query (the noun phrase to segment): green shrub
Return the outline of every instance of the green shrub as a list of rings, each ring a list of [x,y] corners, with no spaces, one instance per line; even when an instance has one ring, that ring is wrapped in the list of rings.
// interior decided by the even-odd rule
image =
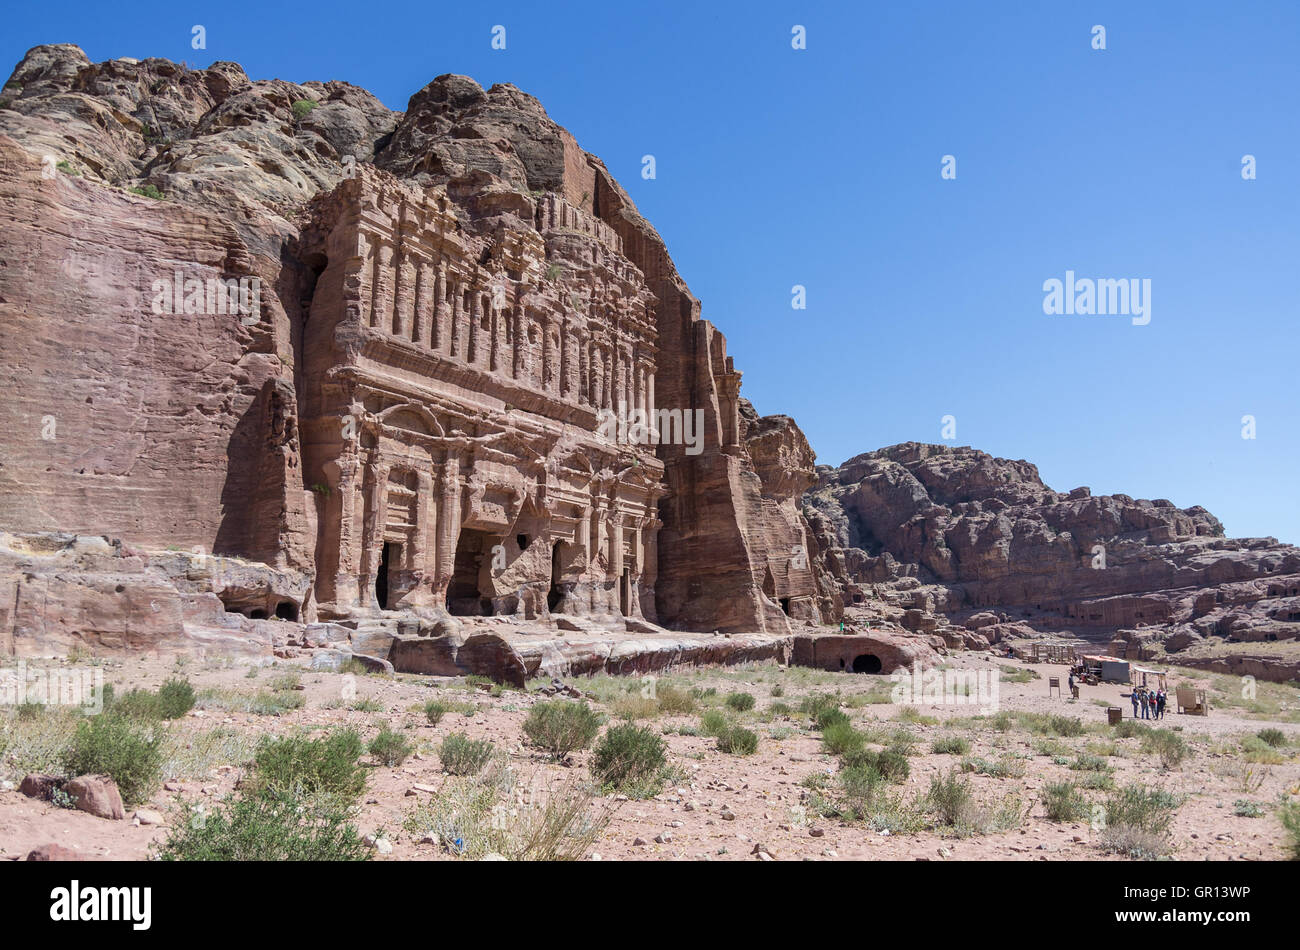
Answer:
[[[43,703],[31,701],[25,701],[16,707],[16,717],[18,722],[31,722],[40,718],[45,711],[45,706]]]
[[[1162,856],[1170,851],[1169,829],[1178,800],[1172,794],[1160,789],[1148,789],[1136,783],[1112,793],[1105,801],[1105,826],[1101,835],[1101,846],[1106,850],[1124,854],[1133,858],[1148,859]]]
[[[451,775],[466,776],[478,774],[491,758],[494,752],[494,744],[489,740],[474,740],[462,733],[452,733],[445,738],[439,748],[439,757],[443,770]]]
[[[1088,814],[1088,800],[1073,783],[1068,782],[1048,783],[1042,790],[1041,796],[1048,819],[1053,821],[1066,822],[1079,820]]]
[[[64,766],[71,775],[108,774],[116,784],[125,805],[136,805],[148,800],[161,782],[163,757],[162,746],[165,734],[161,727],[117,715],[99,715],[80,722],[64,758]]]
[[[1139,721],[1130,719],[1125,719],[1118,723],[1114,728],[1115,735],[1121,738],[1135,738],[1143,736],[1151,731],[1149,727]]]
[[[1068,767],[1074,771],[1093,771],[1098,772],[1107,770],[1108,766],[1106,758],[1103,756],[1087,754],[1080,754],[1076,758]]]
[[[869,768],[885,780],[897,784],[903,784],[910,776],[910,764],[906,756],[896,750],[888,748],[879,752],[873,750],[865,749],[843,755],[840,760],[844,769]]]
[[[800,704],[800,710],[815,720],[825,711],[838,708],[840,704],[839,696],[835,694],[815,694],[805,697]]]
[[[777,684],[770,688],[770,697],[775,698],[780,698],[784,696],[784,686]]]
[[[945,736],[934,739],[931,746],[933,754],[949,754],[964,755],[969,752],[970,744],[965,738],[954,736]]]
[[[666,763],[665,745],[662,739],[648,728],[626,723],[610,727],[597,745],[591,765],[592,773],[602,785],[620,789],[650,780]]]
[[[1300,860],[1300,801],[1288,800],[1279,805],[1277,813],[1288,838],[1288,846],[1293,860]]]
[[[415,749],[408,739],[399,733],[393,731],[385,725],[369,744],[368,751],[387,767],[395,767],[401,765]]]
[[[1075,737],[1083,735],[1086,730],[1084,723],[1078,718],[1055,715],[1051,715],[1046,726],[1052,734],[1064,737]]]
[[[167,838],[157,851],[159,859],[169,861],[366,861],[370,856],[351,821],[351,811],[343,801],[331,796],[305,796],[300,791],[267,789],[263,793],[241,796],[226,801],[208,812],[189,807],[171,824]]]
[[[1266,728],[1259,731],[1256,736],[1267,745],[1274,748],[1278,748],[1284,746],[1287,741],[1285,734],[1280,729],[1274,728]]]
[[[441,720],[447,711],[447,706],[436,700],[429,700],[424,707],[424,712],[429,723],[434,726],[438,725]]]
[[[757,733],[739,726],[734,726],[718,737],[717,742],[719,750],[725,753],[740,755],[750,755],[756,751],[759,740]]]
[[[718,710],[707,710],[701,715],[699,730],[703,735],[717,737],[729,729],[731,725],[725,714]]]
[[[677,688],[671,685],[659,685],[656,690],[656,698],[661,712],[670,715],[687,715],[693,712],[696,706],[695,697],[687,690]]]
[[[724,703],[730,708],[739,712],[744,712],[753,709],[755,705],[755,697],[751,694],[744,692],[734,692],[727,695]]]
[[[1238,799],[1234,801],[1234,815],[1241,817],[1245,817],[1254,818],[1262,816],[1264,812],[1262,807],[1258,803],[1244,799]]]
[[[131,193],[156,200],[160,200],[165,196],[157,187],[152,184],[144,184],[146,185],[132,187],[128,189]]]
[[[943,776],[932,777],[927,799],[928,806],[937,816],[942,825],[956,826],[965,818],[973,802],[973,798],[969,783],[959,778],[955,769]]]
[[[169,678],[158,690],[158,706],[160,717],[167,720],[173,720],[182,717],[194,707],[197,698],[194,690],[188,680],[181,678]]]
[[[861,750],[865,744],[866,738],[865,734],[855,729],[847,722],[838,722],[829,726],[822,731],[822,738],[824,750],[833,755],[843,755],[853,753]]]
[[[318,107],[319,103],[313,100],[307,99],[294,101],[292,104],[292,110],[295,117],[301,119]]]
[[[256,791],[267,789],[281,794],[297,790],[306,795],[333,794],[351,800],[361,794],[365,786],[365,769],[357,762],[363,751],[362,741],[355,731],[347,728],[313,740],[302,735],[262,739],[254,754],[253,776],[249,784]]]
[[[1142,736],[1142,746],[1144,751],[1158,755],[1164,769],[1177,768],[1190,754],[1190,747],[1182,736],[1172,731],[1161,729],[1153,729]]]
[[[904,728],[898,728],[890,735],[888,744],[889,748],[905,756],[913,754],[918,741],[916,735]]]
[[[820,710],[814,717],[817,728],[823,730],[835,725],[851,725],[851,718],[843,711],[837,707]]]
[[[533,707],[523,725],[524,732],[532,744],[547,751],[557,760],[563,760],[574,751],[587,748],[595,738],[604,719],[584,702],[578,703],[562,699],[547,702],[540,702]]]

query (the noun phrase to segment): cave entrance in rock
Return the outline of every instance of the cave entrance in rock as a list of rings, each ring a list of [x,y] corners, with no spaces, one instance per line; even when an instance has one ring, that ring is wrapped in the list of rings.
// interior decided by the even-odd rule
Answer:
[[[493,547],[499,541],[487,532],[462,528],[455,552],[453,574],[447,590],[447,609],[451,614],[461,616],[490,615],[492,611],[491,601],[480,589],[480,576],[486,558],[490,558]]]
[[[551,561],[551,576],[547,599],[548,610],[552,612],[559,612],[557,609],[563,597],[563,593],[560,586],[562,570],[562,547],[564,542],[558,541],[553,545]]]
[[[778,599],[780,606],[784,613],[788,616],[790,615],[790,605],[791,599],[788,597]]]
[[[880,673],[884,667],[879,657],[873,654],[862,654],[855,657],[852,664],[852,671],[855,673]]]
[[[385,542],[382,548],[379,565],[376,573],[375,592],[376,601],[380,609],[387,609],[390,601],[390,571],[401,563],[402,544],[395,542]]]
[[[623,570],[619,583],[619,593],[620,611],[623,616],[629,616],[631,611],[631,578],[630,569],[625,567]]]

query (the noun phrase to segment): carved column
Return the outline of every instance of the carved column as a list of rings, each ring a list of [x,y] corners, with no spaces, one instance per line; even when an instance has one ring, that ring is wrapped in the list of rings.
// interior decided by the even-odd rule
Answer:
[[[432,265],[427,260],[421,259],[418,263],[416,279],[415,308],[415,319],[411,337],[416,343],[432,347],[432,333],[431,329],[433,305],[434,278]]]
[[[411,324],[413,271],[411,256],[405,249],[399,249],[396,256],[395,277],[394,306],[391,330],[394,335],[405,338],[409,337]]]
[[[624,544],[623,531],[623,513],[615,507],[609,518],[609,530],[608,534],[609,548],[608,558],[609,568],[609,576],[617,583],[621,583],[623,568],[623,548]]]
[[[371,286],[371,311],[369,325],[376,328],[387,327],[385,317],[389,311],[392,278],[391,267],[394,250],[393,245],[380,238],[373,256],[373,266]]]
[[[445,598],[448,584],[454,572],[454,557],[460,529],[460,463],[459,452],[454,452],[443,462],[440,474],[440,499],[437,523],[435,593],[440,597]]]

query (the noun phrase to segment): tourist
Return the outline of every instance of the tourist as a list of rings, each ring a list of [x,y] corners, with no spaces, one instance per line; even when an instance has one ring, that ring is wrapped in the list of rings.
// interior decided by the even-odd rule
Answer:
[[[1139,702],[1141,710],[1141,718],[1145,720],[1150,718],[1149,703],[1149,698],[1148,693],[1145,687],[1139,688]]]
[[[1134,686],[1131,690],[1130,696],[1133,710],[1133,718],[1137,720],[1139,712],[1139,703],[1138,688]]]
[[[1167,693],[1162,689],[1158,691],[1157,700],[1157,718],[1162,719],[1164,718],[1167,699]]]

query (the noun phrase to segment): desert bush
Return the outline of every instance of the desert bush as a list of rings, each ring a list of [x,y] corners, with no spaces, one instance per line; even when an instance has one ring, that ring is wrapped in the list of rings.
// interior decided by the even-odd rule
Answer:
[[[1120,738],[1138,738],[1151,731],[1150,727],[1136,720],[1129,719],[1125,719],[1114,726],[1114,734]]]
[[[1077,821],[1088,814],[1089,804],[1087,799],[1073,782],[1048,783],[1043,789],[1041,795],[1047,818],[1052,821],[1063,822]]]
[[[945,775],[932,777],[927,799],[928,808],[936,814],[941,824],[955,827],[965,816],[974,802],[969,783],[959,778],[956,771],[952,770]]]
[[[734,692],[727,695],[724,703],[730,708],[739,712],[745,712],[754,708],[755,704],[755,697],[751,694],[744,692]]]
[[[936,754],[951,754],[964,755],[970,750],[970,742],[964,738],[953,736],[945,736],[934,739],[931,745],[932,752]]]
[[[125,805],[135,805],[147,801],[161,782],[163,754],[162,745],[166,734],[161,727],[114,715],[100,715],[81,721],[64,756],[64,767],[70,775],[107,774],[115,781]]]
[[[1286,755],[1256,736],[1251,735],[1241,740],[1241,746],[1246,762],[1253,764],[1274,765],[1280,765],[1287,761]]]
[[[315,739],[298,735],[262,739],[254,754],[253,774],[248,787],[255,792],[268,791],[282,796],[290,793],[311,796],[330,793],[350,801],[360,795],[365,786],[365,769],[357,762],[363,751],[362,741],[354,730],[343,729]]]
[[[937,725],[939,721],[937,718],[921,714],[919,710],[911,706],[904,706],[895,717],[896,721],[928,726]]]
[[[1001,756],[995,761],[986,759],[982,757],[973,757],[965,759],[961,762],[961,771],[990,776],[996,778],[1016,778],[1021,777],[1025,774],[1026,768],[1024,762],[1011,756]]]
[[[888,748],[879,752],[867,749],[858,750],[841,756],[841,764],[844,769],[869,768],[885,780],[897,784],[905,783],[910,775],[910,764],[906,756],[896,750]]]
[[[626,694],[616,698],[610,705],[611,713],[617,718],[623,719],[628,721],[653,718],[659,715],[660,709],[658,701],[653,697],[636,694]]]
[[[429,700],[423,707],[426,718],[430,724],[434,726],[438,725],[449,708],[443,703],[437,700]]]
[[[1190,747],[1181,735],[1165,729],[1154,729],[1143,735],[1142,744],[1144,751],[1158,756],[1164,769],[1177,768],[1190,754]]]
[[[213,809],[187,808],[171,824],[167,838],[157,851],[157,858],[167,861],[365,861],[370,856],[351,821],[353,813],[345,802],[331,795],[308,796],[299,789],[267,789],[259,793],[230,798]]]
[[[822,740],[824,750],[833,755],[844,755],[859,751],[865,746],[866,736],[857,730],[849,722],[837,722],[822,730]]]
[[[1053,734],[1064,737],[1075,737],[1083,735],[1086,730],[1084,723],[1078,718],[1055,715],[1050,715],[1047,724],[1047,728]]]
[[[455,776],[466,776],[478,774],[491,758],[494,752],[494,744],[489,740],[474,740],[462,733],[452,733],[445,738],[441,744],[438,752],[443,771]]]
[[[696,706],[695,698],[690,691],[678,688],[669,684],[660,684],[656,690],[656,698],[661,712],[670,715],[687,715],[693,712]]]
[[[817,728],[823,730],[834,725],[847,725],[851,723],[850,717],[838,707],[820,710],[813,718]]]
[[[406,737],[384,726],[369,744],[368,751],[387,767],[394,767],[402,764],[414,751],[414,747]]]
[[[296,118],[303,118],[317,107],[319,103],[313,100],[307,99],[297,100],[292,103],[292,112]]]
[[[181,678],[168,678],[158,690],[158,699],[159,711],[161,718],[168,720],[178,719],[193,709],[197,698],[194,690],[188,680]]]
[[[1100,837],[1100,842],[1103,849],[1135,858],[1148,859],[1163,856],[1170,851],[1169,828],[1174,810],[1180,802],[1172,794],[1160,789],[1149,789],[1139,784],[1131,784],[1112,793],[1105,801],[1105,826]]]
[[[1238,799],[1234,801],[1234,815],[1241,817],[1245,817],[1254,818],[1262,816],[1264,812],[1263,808],[1257,803],[1246,799]]]
[[[1293,860],[1300,860],[1300,802],[1293,800],[1287,800],[1278,806],[1278,816],[1287,835],[1287,843]]]
[[[584,702],[579,703],[561,699],[546,702],[540,702],[533,707],[523,725],[523,731],[533,745],[545,750],[557,760],[564,760],[571,752],[587,748],[595,738],[603,721],[603,717]]]
[[[725,714],[718,710],[706,710],[700,717],[699,732],[704,735],[715,737],[719,736],[729,729],[731,725]]]
[[[622,790],[649,781],[666,764],[665,743],[651,729],[627,723],[609,728],[596,746],[591,766],[592,773],[602,785]]]
[[[958,776],[955,769],[945,775],[932,777],[929,792],[925,798],[926,807],[936,816],[938,824],[960,837],[995,833],[1008,830],[1019,825],[1022,819],[1020,799],[1009,795],[992,806],[983,806],[975,800],[969,783]]]
[[[918,740],[915,734],[904,728],[898,728],[889,735],[888,747],[894,751],[905,756],[912,755],[915,751]]]
[[[740,755],[750,755],[756,751],[759,740],[757,733],[737,725],[732,727],[717,738],[717,743],[719,750],[725,753]]]
[[[1098,772],[1108,770],[1108,764],[1106,758],[1098,755],[1084,754],[1080,754],[1076,758],[1068,767],[1074,771],[1091,771]]]
[[[820,715],[828,710],[838,709],[840,702],[839,696],[835,694],[815,694],[804,697],[800,704],[800,710],[816,721]]]
[[[1286,735],[1280,729],[1274,728],[1265,728],[1256,733],[1256,737],[1270,747],[1277,748],[1284,746],[1287,742]]]

